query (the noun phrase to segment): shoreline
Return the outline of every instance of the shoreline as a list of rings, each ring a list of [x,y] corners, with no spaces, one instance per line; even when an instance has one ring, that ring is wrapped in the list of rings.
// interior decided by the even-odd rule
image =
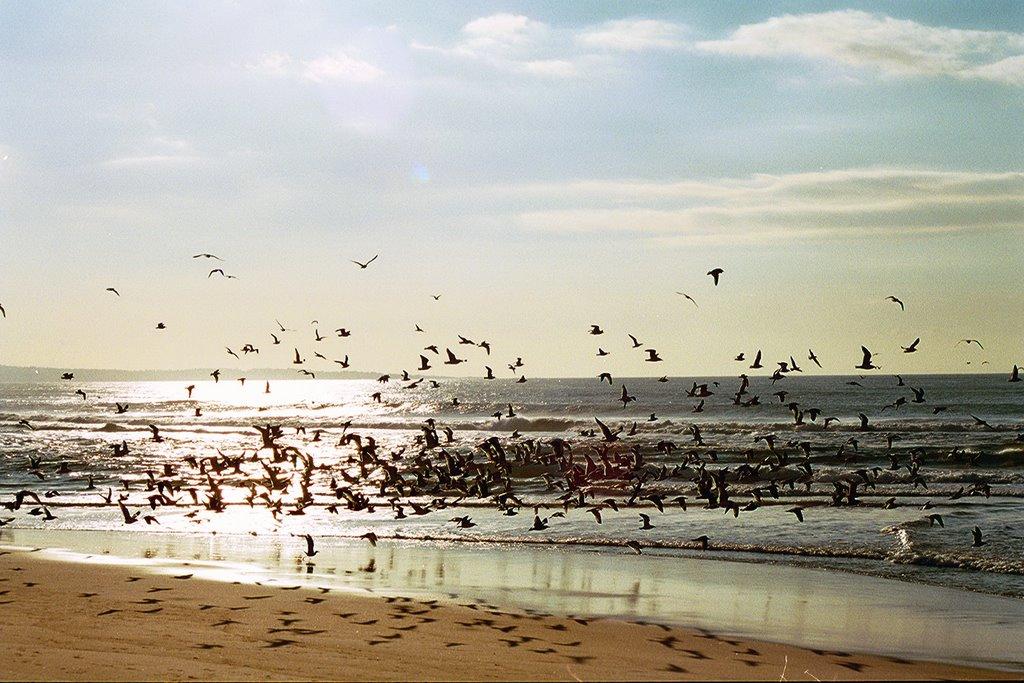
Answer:
[[[487,601],[458,599],[454,603],[406,597],[364,595],[290,583],[228,583],[202,580],[194,571],[176,575],[113,564],[85,564],[27,551],[6,551],[0,557],[0,620],[5,634],[0,651],[6,663],[3,679],[153,679],[214,678],[390,680],[407,679],[584,679],[828,679],[1016,678],[1012,672],[875,655],[806,648],[718,635],[713,632],[612,619],[559,617],[543,611],[506,609]]]
[[[68,531],[5,530],[7,538],[0,549],[34,560],[76,565],[86,572],[112,569],[163,576],[186,573],[224,585],[299,586],[358,598],[385,595],[404,600],[438,600],[442,603],[477,601],[512,611],[539,611],[627,623],[637,621],[673,625],[686,632],[705,630],[739,640],[804,650],[843,651],[883,658],[933,662],[937,665],[1021,672],[1024,668],[1019,653],[1020,624],[1024,618],[1024,601],[838,571],[717,559],[593,552],[568,552],[547,546],[518,548],[380,541],[378,546],[322,539],[314,563],[301,556],[300,540],[282,534],[258,538],[105,532],[84,535]]]

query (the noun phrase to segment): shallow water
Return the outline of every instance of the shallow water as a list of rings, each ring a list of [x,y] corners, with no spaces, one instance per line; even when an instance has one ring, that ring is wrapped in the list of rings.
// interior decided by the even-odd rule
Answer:
[[[902,657],[1024,670],[1024,601],[958,590],[917,585],[836,571],[785,566],[760,566],[744,555],[744,561],[718,561],[682,556],[671,550],[652,550],[640,556],[614,548],[575,548],[482,543],[472,546],[447,542],[383,541],[375,548],[364,542],[333,538],[319,541],[313,561],[303,556],[304,540],[282,534],[239,536],[17,530],[0,531],[0,545],[64,548],[51,555],[77,561],[135,563],[157,572],[180,573],[184,564],[200,578],[293,586],[298,584],[376,594],[436,597],[462,604],[472,601],[563,615],[626,618],[705,629],[711,632],[832,650],[862,651]]]

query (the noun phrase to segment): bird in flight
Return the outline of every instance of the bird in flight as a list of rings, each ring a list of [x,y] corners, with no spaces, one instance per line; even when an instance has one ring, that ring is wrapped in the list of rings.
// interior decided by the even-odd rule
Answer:
[[[656,349],[645,349],[646,353],[648,354],[648,358],[645,359],[646,362],[661,362],[662,358],[658,354]]]
[[[716,268],[708,271],[707,275],[711,276],[714,282],[714,286],[718,286],[720,277],[725,271],[721,268]]]
[[[120,297],[118,290],[112,287],[108,287],[105,291],[113,293],[119,297]]]
[[[364,263],[358,261],[352,260],[352,262],[360,267],[360,269],[365,269],[380,256],[377,254],[371,259]]]
[[[984,350],[984,347],[979,340],[973,339],[962,339],[957,342],[959,343],[976,344],[980,349]]]
[[[209,253],[201,253],[193,256],[192,259],[201,258],[214,259],[220,261],[224,260],[219,257]]]
[[[594,335],[600,335],[604,333],[604,332],[599,325],[593,324],[590,328],[589,334]]]
[[[905,347],[901,347],[904,353],[913,353],[917,351],[917,347],[920,342],[920,338],[916,338],[909,346]]]
[[[900,306],[901,310],[905,310],[905,306],[903,301],[896,297],[891,295],[887,297],[886,296],[886,300],[897,304]]]
[[[862,361],[860,365],[854,366],[858,369],[866,370],[881,369],[872,363],[872,353],[864,346],[861,347],[863,355]]]
[[[813,350],[809,349],[808,352],[809,354],[807,358],[813,362],[820,368],[822,367],[817,356],[814,354]]]
[[[699,308],[699,306],[695,300],[689,295],[683,292],[676,291],[677,294],[682,296],[693,303],[695,306]],[[716,280],[716,285],[717,283],[717,278]]]
[[[6,311],[2,305],[1,303],[0,305],[0,315],[2,315],[5,319],[6,317]]]

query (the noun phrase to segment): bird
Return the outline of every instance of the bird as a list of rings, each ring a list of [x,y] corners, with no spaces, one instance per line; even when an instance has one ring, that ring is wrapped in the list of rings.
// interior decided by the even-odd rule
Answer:
[[[975,339],[961,339],[956,343],[965,343],[969,345],[973,343],[977,345],[980,349],[984,350],[984,347],[980,341]]]
[[[6,312],[6,311],[1,303],[0,306],[0,315],[5,318],[7,317]]]
[[[972,547],[980,547],[987,544],[983,539],[982,531],[979,526],[975,526],[972,532],[973,540]]]
[[[318,554],[318,552],[314,547],[314,538],[309,534],[305,534],[301,537],[305,539],[307,545],[305,553],[307,557],[312,557]]]
[[[161,322],[159,322],[156,326],[157,331],[158,330],[164,330],[167,328],[166,327],[165,323]]]
[[[918,336],[908,347],[901,347],[904,353],[913,353],[917,351],[917,347],[921,341]]]
[[[811,360],[813,362],[820,368],[822,367],[820,363],[818,358],[811,349],[808,349],[808,360]]]
[[[636,400],[635,396],[629,395],[629,394],[624,384],[623,384],[619,400],[623,403],[623,409],[631,402],[635,402]]]
[[[676,291],[677,294],[682,296],[693,303],[695,307],[699,307],[699,306],[695,300],[689,295],[683,292]]]
[[[632,344],[632,348],[638,348],[644,345],[632,334],[626,334],[630,339]]]
[[[220,261],[224,260],[219,257],[209,253],[200,253],[191,257],[194,259],[201,258],[214,259]]]
[[[900,306],[901,310],[905,310],[905,306],[903,301],[898,298],[891,295],[887,297],[886,296],[886,300],[897,304]]]
[[[660,357],[655,349],[645,349],[646,353],[648,354],[648,358],[645,359],[646,362],[661,362],[663,359]]]
[[[108,287],[105,291],[113,293],[119,297],[120,297],[120,294],[117,289],[116,289],[112,287]]]
[[[788,509],[787,512],[794,514],[799,521],[800,522],[804,522],[803,513],[804,508],[800,506],[795,506],[795,507]]]
[[[420,366],[418,369],[421,371],[425,371],[431,369],[428,358],[420,354]]]
[[[357,265],[361,269],[365,269],[379,257],[379,254],[376,255],[364,263],[358,261],[352,260],[351,262]]]
[[[714,282],[715,287],[719,284],[719,278],[725,271],[721,268],[715,268],[707,272],[707,275],[711,276]]]
[[[450,349],[446,348],[447,360],[443,364],[450,365],[456,365],[467,362],[465,359],[458,359]]]
[[[872,363],[872,354],[865,346],[861,346],[863,357],[860,365],[855,366],[855,368],[864,370],[881,369]]]
[[[601,329],[599,325],[591,324],[589,334],[594,335],[600,335],[604,333],[604,330]]]
[[[220,373],[219,369],[215,369],[214,371],[210,373],[210,376],[214,378],[215,383],[219,382]]]
[[[761,363],[762,353],[760,349],[756,353],[755,360],[750,366],[751,369],[759,369],[763,367]]]
[[[128,509],[123,502],[119,502],[119,507],[124,519],[124,523],[129,525],[135,523],[138,519],[141,513],[140,511],[136,511],[135,513],[131,513]]]
[[[1008,381],[1012,383],[1020,382],[1021,380],[1019,373],[1019,369],[1017,365],[1014,365],[1012,369],[1010,377]]]
[[[650,518],[647,514],[640,513],[639,516],[642,522],[641,530],[647,530],[655,528],[650,522]]]
[[[304,361],[301,357],[299,352],[297,348],[294,348],[294,358],[292,364],[296,365],[300,365],[304,363]]]

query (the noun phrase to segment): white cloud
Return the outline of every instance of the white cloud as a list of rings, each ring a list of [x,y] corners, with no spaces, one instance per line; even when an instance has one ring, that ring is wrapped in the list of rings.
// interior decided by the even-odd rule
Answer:
[[[885,74],[899,76],[947,76],[965,79],[981,79],[1019,85],[1024,79],[1024,34],[1000,31],[965,30],[924,25],[916,22],[853,10],[842,10],[832,12],[774,17],[760,23],[741,26],[725,39],[697,42],[695,48],[706,52],[753,57],[771,57],[794,56],[824,60],[846,66],[875,68]]]
[[[331,81],[344,81],[356,83],[367,83],[378,79],[385,74],[381,69],[365,61],[353,58],[340,51],[311,60],[303,61],[302,77],[313,82],[320,83]]]
[[[1024,229],[1024,173],[986,173],[892,169],[855,169],[847,170],[666,183],[638,181],[593,181],[519,187],[505,192],[530,198],[531,206],[547,202],[551,207],[520,213],[517,220],[524,229],[563,232],[640,232],[658,237],[687,241],[753,242],[779,238],[861,237],[883,235],[920,235],[984,229]]]
[[[585,29],[576,36],[576,42],[586,47],[619,51],[637,52],[650,49],[673,49],[683,46],[684,27],[676,23],[647,19],[631,19],[606,22],[601,25]]]
[[[199,161],[203,158],[196,153],[191,142],[186,140],[157,135],[137,145],[135,150],[131,153],[105,160],[100,165],[107,168],[115,168],[153,166],[173,166],[188,165]]]
[[[365,83],[376,81],[385,75],[384,71],[371,63],[351,56],[340,50],[310,59],[297,59],[286,53],[274,52],[263,55],[253,62],[246,65],[249,70],[262,75],[274,77],[293,78],[318,83],[338,82]]]

